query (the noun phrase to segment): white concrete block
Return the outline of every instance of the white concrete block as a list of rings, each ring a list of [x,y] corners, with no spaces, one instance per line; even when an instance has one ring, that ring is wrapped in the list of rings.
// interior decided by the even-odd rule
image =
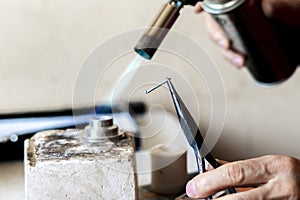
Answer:
[[[71,130],[63,131],[54,130],[37,133],[30,139],[25,141],[25,186],[26,200],[60,200],[65,199],[80,200],[96,200],[101,199],[105,200],[120,199],[128,200],[137,198],[137,186],[135,170],[134,142],[133,138],[125,134],[120,137],[115,141],[105,140],[100,143],[87,143],[82,141],[76,130]]]

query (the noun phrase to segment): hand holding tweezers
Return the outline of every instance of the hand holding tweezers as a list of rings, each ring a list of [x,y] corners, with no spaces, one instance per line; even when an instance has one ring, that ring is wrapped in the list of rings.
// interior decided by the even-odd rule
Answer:
[[[178,119],[181,127],[184,133],[189,144],[192,148],[194,152],[196,159],[199,174],[206,172],[205,165],[205,160],[214,168],[220,167],[220,165],[208,150],[205,145],[201,132],[191,114],[178,94],[173,85],[170,78],[167,78],[166,80],[154,87],[150,89],[145,92],[147,94],[165,84],[167,84],[176,110]],[[236,193],[235,188],[230,188],[225,191],[227,195],[228,194]],[[207,197],[206,200],[212,199],[212,197]]]

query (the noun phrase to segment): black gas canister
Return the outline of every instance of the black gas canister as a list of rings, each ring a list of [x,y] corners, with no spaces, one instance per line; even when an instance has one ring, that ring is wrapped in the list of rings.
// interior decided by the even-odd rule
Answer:
[[[246,65],[252,75],[258,82],[267,83],[279,83],[290,77],[296,69],[297,63],[294,49],[290,47],[291,43],[299,42],[299,37],[297,40],[289,41],[293,38],[295,38],[288,29],[287,27],[277,21],[267,18],[263,13],[261,5],[261,1],[257,0],[203,0],[202,5],[203,9],[210,13],[213,17],[223,29],[232,42],[232,48],[239,53],[243,54],[246,58]]]

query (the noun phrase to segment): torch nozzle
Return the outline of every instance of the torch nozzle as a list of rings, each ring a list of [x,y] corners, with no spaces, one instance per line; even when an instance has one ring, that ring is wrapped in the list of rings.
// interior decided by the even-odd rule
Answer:
[[[169,2],[165,4],[152,24],[145,32],[140,39],[134,49],[139,55],[147,59],[151,59],[159,47],[161,43],[176,20],[179,15],[179,10],[183,7],[183,3],[180,1],[174,0],[170,0]]]

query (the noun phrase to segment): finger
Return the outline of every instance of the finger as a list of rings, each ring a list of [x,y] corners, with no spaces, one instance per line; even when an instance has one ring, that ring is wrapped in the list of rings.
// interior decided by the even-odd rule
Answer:
[[[216,159],[219,164],[223,165],[228,163],[230,162],[226,161],[220,159]]]
[[[230,163],[223,165],[215,170],[209,171],[203,174],[198,175],[189,182],[186,187],[186,191],[189,196],[195,198],[201,198],[206,197],[212,194],[227,188],[244,185],[251,184],[258,184],[265,183],[274,176],[267,168],[268,164],[272,161],[272,157],[262,157],[260,158],[252,159]]]
[[[256,187],[245,187],[247,186],[243,187],[235,188],[236,191],[239,192],[247,191],[252,189]]]
[[[263,199],[290,199],[295,196],[295,199],[299,199],[298,190],[299,192],[299,186],[297,180],[296,181],[293,173],[293,175],[287,174],[279,174],[267,183],[260,186],[260,187],[249,189],[239,193],[230,195],[220,198],[217,199],[220,200],[242,200]]]
[[[293,27],[299,27],[300,23],[299,16],[300,18],[300,1],[298,0],[263,0],[262,3],[262,7],[264,14],[268,17],[282,21],[284,23],[289,25]]]
[[[205,17],[206,27],[209,35],[212,40],[219,46],[224,49],[228,49],[230,45],[229,39],[228,38],[223,30],[212,17],[210,14],[206,13],[204,13]]]
[[[260,187],[258,188],[252,189],[245,192],[242,192],[234,194],[227,195],[219,198],[216,199],[218,200],[245,200],[262,199],[266,199],[268,192],[267,188],[265,187]]]
[[[235,52],[231,50],[223,50],[221,51],[225,58],[234,65],[239,68],[240,68],[245,65],[245,57],[242,55]]]
[[[195,5],[195,12],[198,13],[199,13],[203,10],[200,2],[196,2],[198,3]]]

